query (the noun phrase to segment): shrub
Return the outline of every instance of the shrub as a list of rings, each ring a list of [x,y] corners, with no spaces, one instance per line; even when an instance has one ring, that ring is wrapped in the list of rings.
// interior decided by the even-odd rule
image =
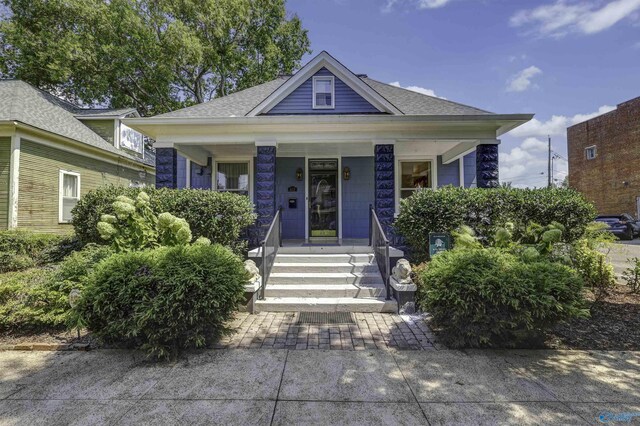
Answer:
[[[107,246],[88,245],[83,250],[72,253],[61,263],[55,267],[47,267],[0,275],[0,332],[26,332],[61,329],[68,325],[71,318],[71,308],[68,302],[69,293],[75,288],[82,289],[85,284],[86,278],[96,263],[113,253]]]
[[[10,230],[8,231],[0,231],[0,273],[14,271],[20,271],[35,266],[58,262],[75,250],[79,249],[79,244],[77,240],[71,236],[42,233],[37,233],[21,230]]]
[[[556,188],[546,189],[518,189],[502,187],[490,189],[480,188],[462,188],[449,186],[434,190],[417,191],[409,198],[402,200],[399,216],[395,223],[396,230],[403,236],[410,247],[415,258],[421,260],[427,257],[429,232],[451,232],[463,225],[470,226],[485,245],[489,243],[489,237],[495,235],[497,229],[513,224],[513,237],[519,240],[531,222],[543,224],[557,223],[563,227],[563,239],[570,242],[579,238],[596,215],[594,207],[579,193],[573,190]]]
[[[159,358],[175,357],[180,349],[192,347],[202,347],[223,332],[224,322],[228,320],[242,298],[246,276],[242,261],[228,249],[219,245],[213,246],[197,244],[189,246],[161,247],[157,249],[137,252],[116,254],[99,264],[91,276],[76,311],[82,323],[104,340],[124,342],[141,347]]]
[[[143,188],[149,196],[151,209],[156,215],[166,212],[186,220],[195,238],[205,237],[216,243],[230,247],[239,252],[243,247],[243,242],[239,240],[242,232],[254,222],[256,217],[253,211],[253,206],[248,197],[237,194],[195,189],[165,189]],[[110,185],[91,191],[82,198],[73,210],[73,225],[77,236],[84,243],[103,243],[97,229],[97,225],[103,214],[115,215],[112,204],[118,196],[126,196],[134,200],[142,190],[138,188],[127,188]]]
[[[420,308],[432,314],[435,325],[441,327],[445,339],[451,347],[507,346],[517,344],[522,335],[528,336],[535,335],[559,321],[576,316],[584,316],[588,313],[583,309],[582,282],[579,276],[567,266],[543,258],[530,262],[504,250],[493,248],[473,248],[469,249],[456,249],[438,254],[428,265],[418,268],[416,274],[418,289],[417,301]]]
[[[640,258],[634,257],[626,260],[632,266],[628,268],[622,273],[623,278],[633,293],[640,293]]]

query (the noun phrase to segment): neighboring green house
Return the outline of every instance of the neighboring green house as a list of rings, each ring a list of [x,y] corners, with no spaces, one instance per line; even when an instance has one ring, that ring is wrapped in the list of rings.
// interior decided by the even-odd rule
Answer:
[[[135,186],[155,183],[154,155],[145,151],[142,135],[121,123],[121,119],[140,116],[134,109],[85,109],[69,103],[18,80],[0,80],[0,229],[17,228],[48,232],[67,232],[70,228],[71,210],[83,194],[102,185],[109,184]]]

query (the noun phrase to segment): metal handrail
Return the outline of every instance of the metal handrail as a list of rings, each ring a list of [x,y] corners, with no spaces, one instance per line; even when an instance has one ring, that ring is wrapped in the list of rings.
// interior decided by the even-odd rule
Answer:
[[[268,230],[261,244],[262,261],[260,266],[261,278],[261,284],[259,296],[260,301],[265,299],[265,288],[273,266],[278,250],[282,245],[282,225],[281,216],[282,206],[276,212]],[[267,248],[271,251],[267,255]],[[277,228],[277,233],[273,230]],[[279,225],[276,227],[276,223]]]
[[[374,252],[374,256],[384,282],[386,291],[386,300],[391,300],[390,279],[390,243],[386,236],[375,211],[371,205],[370,208],[370,232],[369,236],[370,244]]]

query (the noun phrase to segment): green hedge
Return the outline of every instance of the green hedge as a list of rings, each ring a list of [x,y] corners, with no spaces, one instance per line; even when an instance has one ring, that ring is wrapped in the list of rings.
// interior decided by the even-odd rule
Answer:
[[[112,205],[118,195],[124,195],[135,199],[140,191],[144,190],[150,197],[151,208],[156,215],[164,212],[168,212],[187,221],[195,239],[205,237],[216,243],[230,247],[237,252],[243,248],[243,242],[239,240],[244,230],[256,221],[252,203],[248,197],[230,193],[193,189],[181,189],[127,188],[110,185],[91,191],[82,198],[73,210],[73,224],[77,237],[84,243],[104,243],[97,231],[97,225],[102,214],[114,214]]]
[[[496,248],[478,248],[474,249],[456,249],[438,254],[428,263],[416,269],[416,279],[418,284],[417,301],[419,307],[433,316],[434,325],[441,330],[445,343],[451,347],[512,346],[527,342],[528,337],[541,336],[543,331],[559,321],[574,317],[587,315],[582,296],[582,280],[576,272],[564,265],[541,257],[528,262],[515,255]]]
[[[451,232],[463,225],[469,225],[481,239],[486,239],[495,234],[495,229],[511,221],[515,226],[515,238],[530,223],[546,224],[557,222],[565,227],[564,239],[569,242],[576,240],[583,234],[586,227],[596,216],[595,207],[579,193],[569,189],[519,189],[502,187],[493,189],[475,188],[462,188],[449,186],[434,190],[421,190],[401,202],[399,215],[395,223],[396,231],[404,237],[416,260],[426,259],[428,248],[428,232]]]
[[[0,273],[23,270],[35,266],[59,262],[70,253],[79,248],[79,242],[71,236],[42,233],[38,233],[21,230],[10,230],[8,231],[0,231]]]
[[[243,298],[246,273],[241,259],[223,246],[192,245],[186,246],[166,247],[144,251],[116,254],[99,264],[89,279],[90,284],[86,287],[77,310],[79,320],[98,336],[109,342],[121,342],[140,347],[161,358],[175,356],[182,348],[201,347],[212,341],[224,330],[224,322],[228,320]]]
[[[71,319],[71,308],[68,301],[69,292],[74,288],[81,289],[85,286],[86,278],[96,264],[112,253],[111,249],[105,246],[88,245],[80,251],[74,252],[57,265],[31,269],[20,272],[13,272],[0,275],[0,332],[18,333],[44,331],[52,331],[66,328]]]

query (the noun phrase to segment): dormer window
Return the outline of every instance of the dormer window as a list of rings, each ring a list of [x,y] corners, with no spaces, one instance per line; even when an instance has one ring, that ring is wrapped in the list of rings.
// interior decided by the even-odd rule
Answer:
[[[313,76],[313,109],[332,109],[335,107],[334,102],[334,76]]]

